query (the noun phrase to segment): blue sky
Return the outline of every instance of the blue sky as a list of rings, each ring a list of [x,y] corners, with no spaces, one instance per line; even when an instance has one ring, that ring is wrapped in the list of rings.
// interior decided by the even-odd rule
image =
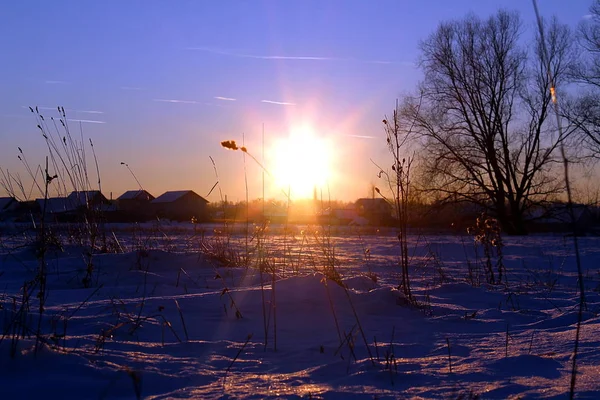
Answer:
[[[499,8],[520,11],[526,32],[533,33],[534,19],[532,3],[524,0],[488,1],[293,1],[60,1],[21,1],[0,3],[0,168],[26,175],[16,155],[20,146],[31,164],[42,164],[45,145],[26,106],[39,106],[45,116],[57,115],[52,109],[64,105],[72,128],[93,139],[100,164],[103,191],[115,197],[138,184],[120,162],[127,162],[144,187],[156,196],[167,190],[192,189],[205,196],[216,180],[209,156],[215,159],[223,192],[232,200],[244,199],[244,170],[241,154],[224,150],[218,145],[222,139],[244,140],[250,152],[261,159],[263,123],[267,153],[276,140],[287,136],[296,126],[309,126],[317,136],[325,137],[336,151],[332,161],[331,198],[351,200],[368,194],[378,172],[369,159],[383,160],[386,153],[381,118],[392,110],[397,97],[414,89],[420,75],[414,64],[418,55],[418,42],[432,33],[441,21],[463,17],[470,12],[486,17]],[[554,15],[574,28],[588,12],[592,0],[539,0],[540,11],[546,16]],[[250,198],[262,197],[260,167],[249,161],[247,165]],[[280,193],[280,189],[267,181],[267,195]],[[267,155],[265,165],[270,169],[277,168]],[[208,200],[219,201],[216,191]]]

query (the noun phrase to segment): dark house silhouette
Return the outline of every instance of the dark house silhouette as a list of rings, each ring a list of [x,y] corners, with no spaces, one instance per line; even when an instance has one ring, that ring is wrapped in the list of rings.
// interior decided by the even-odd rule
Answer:
[[[19,207],[19,202],[13,197],[0,197],[0,220],[6,219],[11,217],[16,212]]]
[[[527,224],[528,231],[537,233],[542,232],[567,233],[579,235],[583,235],[591,233],[597,234],[600,230],[600,209],[582,204],[573,204],[572,209],[574,221],[572,221],[567,203],[554,203],[548,206],[535,209],[529,210]]]
[[[44,213],[44,212],[48,215],[60,215],[73,214],[76,212],[76,208],[68,201],[66,197],[53,197],[45,199],[41,198],[35,200],[36,207],[35,211],[39,213]]]
[[[44,215],[52,220],[63,221],[74,221],[90,213],[96,213],[100,212],[105,213],[112,211],[110,203],[100,191],[96,190],[90,191],[75,191],[66,197],[56,197],[44,199],[40,198],[35,200],[35,204],[33,212],[38,215]]]
[[[119,217],[121,220],[132,221],[142,221],[150,219],[153,217],[153,211],[151,207],[151,201],[155,199],[154,196],[145,190],[140,189],[134,190],[127,191],[117,198],[117,208],[119,213]]]
[[[208,201],[191,190],[185,190],[183,191],[169,191],[164,193],[150,202],[153,212],[157,217],[180,221],[190,220],[193,218],[200,222],[208,220],[208,212],[207,207]]]
[[[99,210],[105,207],[102,206],[109,204],[108,199],[98,190],[91,190],[89,191],[74,191],[66,198],[68,205],[78,210],[84,209],[93,210]]]
[[[392,207],[384,198],[360,198],[355,202],[355,206],[358,216],[365,218],[372,225],[388,225],[393,222],[392,213]]]

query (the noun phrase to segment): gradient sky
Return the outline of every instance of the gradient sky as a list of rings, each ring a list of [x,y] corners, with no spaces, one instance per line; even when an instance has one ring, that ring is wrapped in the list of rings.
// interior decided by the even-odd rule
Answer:
[[[167,190],[190,189],[205,197],[216,180],[209,156],[215,160],[223,193],[233,201],[245,199],[243,154],[222,149],[219,142],[226,139],[243,140],[252,155],[262,159],[262,125],[265,129],[266,168],[272,168],[271,145],[299,126],[311,127],[317,135],[327,139],[335,149],[329,187],[331,198],[349,200],[368,195],[372,184],[378,184],[377,171],[369,159],[382,160],[387,156],[381,118],[393,109],[396,97],[413,90],[421,75],[415,65],[419,41],[430,35],[441,21],[464,17],[469,11],[486,18],[499,8],[520,11],[526,33],[533,34],[535,16],[530,0],[485,1],[481,0],[292,1],[133,1],[117,0],[89,1],[20,1],[0,2],[0,168],[27,177],[17,157],[20,146],[31,164],[42,164],[46,147],[27,106],[38,106],[45,116],[56,116],[55,106],[64,106],[72,128],[78,132],[80,119],[84,136],[92,138],[100,165],[103,192],[117,198],[123,191],[139,187],[122,162],[126,162],[144,187],[156,196]],[[543,16],[557,15],[562,22],[575,27],[587,13],[592,0],[538,0]],[[247,164],[250,198],[262,197],[260,168],[250,160]],[[281,191],[267,179],[267,197],[276,195]],[[220,197],[215,190],[208,199],[217,202]],[[310,163],[312,154],[306,154],[306,163]]]

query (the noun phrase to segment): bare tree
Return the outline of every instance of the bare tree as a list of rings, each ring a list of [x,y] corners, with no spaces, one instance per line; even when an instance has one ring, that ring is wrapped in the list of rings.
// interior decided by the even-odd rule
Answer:
[[[563,108],[563,115],[574,125],[578,128],[582,144],[588,149],[593,157],[600,158],[600,0],[596,0],[590,8],[589,17],[580,24],[577,35],[577,41],[581,50],[579,60],[571,67],[571,77],[580,86],[579,96],[568,101]]]
[[[562,184],[552,176],[552,164],[555,160],[554,153],[564,136],[560,136],[551,122],[551,91],[547,67],[542,56],[541,40],[538,35],[529,53],[522,45],[522,31],[519,15],[502,10],[485,20],[472,15],[461,20],[443,23],[421,46],[420,66],[424,73],[419,99],[405,98],[402,108],[403,119],[414,122],[414,129],[420,136],[423,146],[422,162],[429,191],[437,193],[444,201],[466,201],[478,204],[498,219],[504,231],[513,234],[526,234],[525,217],[529,208],[545,200],[562,189]],[[569,47],[571,34],[568,28],[553,20],[545,28],[546,45],[549,50],[549,63],[555,81],[562,82],[573,57]]]
[[[585,19],[579,26],[577,41],[586,54],[580,59],[578,63],[574,65],[572,70],[574,78],[578,81],[592,86],[600,90],[600,0],[595,0],[590,9],[589,18]]]

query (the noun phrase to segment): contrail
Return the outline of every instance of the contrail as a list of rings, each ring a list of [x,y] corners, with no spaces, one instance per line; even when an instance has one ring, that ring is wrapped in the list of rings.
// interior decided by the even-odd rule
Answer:
[[[261,100],[262,103],[266,103],[271,104],[289,106],[294,106],[297,104],[288,102],[283,102],[267,100]]]
[[[406,62],[396,62],[384,60],[366,60],[354,58],[346,58],[322,56],[298,56],[276,55],[261,55],[245,53],[234,51],[217,49],[205,47],[188,47],[186,50],[202,51],[220,55],[242,58],[246,58],[268,60],[280,60],[313,61],[336,61],[357,62],[379,64],[391,64],[414,65],[414,63]]]
[[[81,110],[65,108],[66,113],[67,112],[83,113],[92,114],[104,114],[104,111],[94,110]],[[38,106],[36,107],[40,110],[46,110],[57,111],[57,107]],[[29,106],[20,106],[25,109],[29,109]]]
[[[357,138],[370,139],[375,139],[375,137],[374,136],[362,135],[346,134],[345,136],[353,137]]]
[[[199,102],[191,100],[187,100],[169,99],[153,99],[153,101],[160,102],[174,103],[193,104],[199,104]]]
[[[107,122],[103,121],[94,120],[76,119],[67,119],[68,121],[75,122],[87,123],[100,124],[104,124]]]

